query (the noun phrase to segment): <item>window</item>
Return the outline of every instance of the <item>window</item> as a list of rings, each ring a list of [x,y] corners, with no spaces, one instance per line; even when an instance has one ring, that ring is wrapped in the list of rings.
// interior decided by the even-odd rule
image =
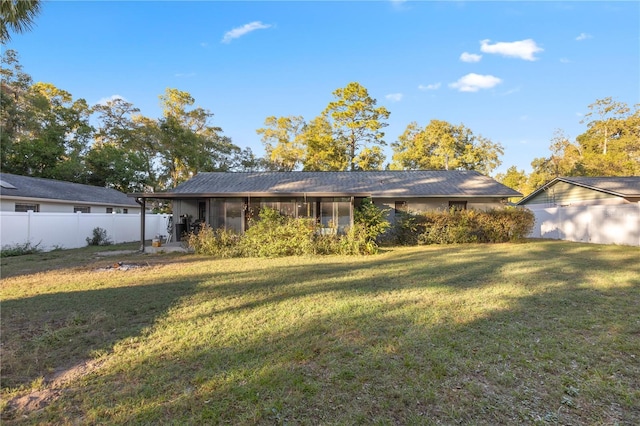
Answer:
[[[238,198],[215,198],[210,201],[209,222],[213,229],[224,228],[231,229],[237,232],[242,232],[243,204],[242,199]]]
[[[88,206],[74,206],[74,213],[79,213],[77,212],[84,213],[90,213],[90,207]]]
[[[128,208],[123,208],[123,214],[128,214]]]
[[[39,204],[22,204],[16,203],[15,206],[15,212],[26,212],[30,210],[34,212],[39,212]]]
[[[322,198],[320,204],[320,223],[323,228],[336,228],[339,233],[343,233],[351,224],[351,203],[350,198]]]
[[[466,210],[467,208],[467,201],[449,201],[449,209],[452,210],[457,211]]]
[[[108,207],[107,209],[106,207],[106,213],[109,214],[113,213],[113,208]]]

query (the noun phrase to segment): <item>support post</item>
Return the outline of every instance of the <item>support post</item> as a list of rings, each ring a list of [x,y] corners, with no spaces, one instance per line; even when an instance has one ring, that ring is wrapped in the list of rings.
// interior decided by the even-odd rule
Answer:
[[[145,224],[146,212],[146,198],[136,198],[136,202],[141,206],[140,233],[140,247],[139,251],[143,253],[145,252],[145,230],[146,222]]]

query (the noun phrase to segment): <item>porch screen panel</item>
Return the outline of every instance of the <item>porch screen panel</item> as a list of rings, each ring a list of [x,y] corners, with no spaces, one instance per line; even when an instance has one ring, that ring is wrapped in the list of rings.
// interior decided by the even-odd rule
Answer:
[[[335,206],[335,223],[337,223],[339,232],[345,232],[347,228],[351,226],[351,202],[349,198],[336,198],[334,202]]]
[[[320,222],[321,226],[326,228],[335,226],[334,220],[333,211],[333,201],[329,199],[322,199],[320,203]]]
[[[233,230],[239,233],[242,232],[242,210],[243,204],[242,199],[226,199],[225,204],[226,209],[225,228]]]
[[[351,224],[351,202],[350,198],[322,198],[320,204],[320,222],[323,227],[335,227],[340,232],[344,232]]]
[[[302,218],[316,218],[315,206],[316,208],[316,200],[309,200],[305,202],[304,200],[298,200],[297,205],[297,217]]]
[[[224,221],[225,213],[225,203],[224,199],[213,198],[210,202],[210,213],[209,222],[212,228],[216,229],[225,227],[225,219]]]

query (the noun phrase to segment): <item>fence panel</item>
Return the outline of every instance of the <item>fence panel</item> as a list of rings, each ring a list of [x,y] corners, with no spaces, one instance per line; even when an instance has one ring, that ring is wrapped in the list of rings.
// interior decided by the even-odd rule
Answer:
[[[529,207],[536,217],[534,228],[528,237],[535,238],[544,238],[604,244],[614,244],[640,246],[640,204],[623,204],[625,205],[593,206],[579,206],[544,208]]]
[[[39,244],[39,248],[46,251],[56,248],[79,248],[87,245],[86,238],[92,237],[94,229],[99,227],[105,230],[109,239],[114,243],[140,241],[140,214],[132,214],[70,213],[23,212],[0,212],[0,246],[12,246],[29,242],[33,245]],[[170,215],[164,214],[147,214],[145,218],[145,239],[151,239],[157,235],[167,235],[167,225]]]

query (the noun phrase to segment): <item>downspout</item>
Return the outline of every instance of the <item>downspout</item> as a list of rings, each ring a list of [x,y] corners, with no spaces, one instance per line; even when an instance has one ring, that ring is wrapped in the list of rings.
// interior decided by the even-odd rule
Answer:
[[[140,233],[140,247],[139,252],[144,253],[145,251],[145,227],[146,205],[146,198],[136,198],[135,201],[141,206]]]

